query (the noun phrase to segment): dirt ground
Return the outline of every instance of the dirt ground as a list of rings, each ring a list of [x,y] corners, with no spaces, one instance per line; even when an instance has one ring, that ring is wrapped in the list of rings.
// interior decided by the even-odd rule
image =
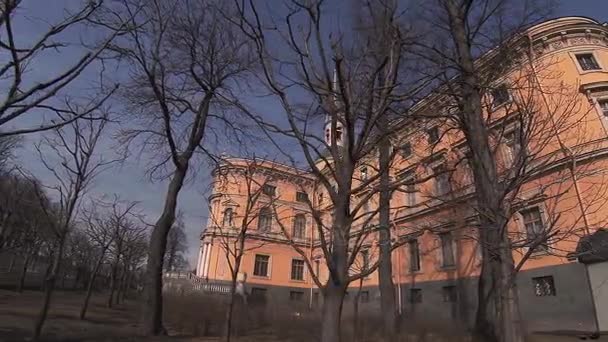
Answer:
[[[202,342],[219,341],[219,338],[211,338],[175,336],[152,338],[139,336],[138,315],[139,310],[136,302],[132,301],[119,305],[112,309],[108,309],[105,305],[105,297],[98,295],[93,297],[86,321],[80,321],[78,317],[79,309],[82,302],[82,293],[72,292],[57,292],[54,298],[48,318],[44,328],[42,341],[53,342],[64,341],[68,342],[83,341],[89,342],[98,341],[184,341],[198,341]],[[33,322],[38,312],[42,298],[42,293],[29,291],[20,294],[10,291],[0,290],[0,341],[30,341]],[[538,335],[531,338],[531,342],[572,342],[580,340],[575,336],[558,336]],[[280,341],[275,337],[264,335],[241,337],[235,341],[244,342]],[[608,336],[604,336],[597,341],[608,341]],[[168,326],[170,335],[175,335],[171,330]]]

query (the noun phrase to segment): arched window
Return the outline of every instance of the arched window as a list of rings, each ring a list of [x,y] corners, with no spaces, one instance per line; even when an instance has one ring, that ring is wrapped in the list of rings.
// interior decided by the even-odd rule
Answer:
[[[305,237],[306,222],[306,218],[304,214],[297,214],[294,219],[293,234],[292,232],[293,238],[296,238],[301,239]]]
[[[258,219],[258,229],[259,231],[268,232],[271,230],[272,220],[272,214],[269,208],[265,207],[260,209]]]
[[[224,212],[223,221],[223,226],[233,226],[234,224],[234,212],[232,208],[226,208]]]

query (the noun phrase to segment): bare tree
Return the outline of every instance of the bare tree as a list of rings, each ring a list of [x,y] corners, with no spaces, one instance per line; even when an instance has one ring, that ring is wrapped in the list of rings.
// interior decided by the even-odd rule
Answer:
[[[83,27],[86,21],[102,9],[104,1],[89,1],[72,11],[66,9],[65,16],[39,32],[35,38],[28,39],[28,35],[15,33],[15,24],[21,21],[31,19],[20,0],[3,0],[0,4],[0,27],[3,31],[3,38],[0,42],[0,48],[4,57],[0,63],[0,76],[3,80],[5,97],[0,102],[0,137],[5,137],[54,129],[70,123],[82,117],[89,116],[98,110],[115,90],[115,86],[107,90],[102,88],[98,95],[82,99],[81,106],[75,106],[72,99],[62,95],[86,69],[95,64],[99,56],[113,39],[122,32],[123,25],[119,25],[120,29],[109,33],[102,39],[89,48],[84,46],[82,55],[71,59],[64,68],[43,78],[29,71],[54,53],[60,52],[64,56],[71,56],[67,51],[69,46],[73,45],[68,38],[68,31]],[[22,124],[25,118],[36,117],[37,124],[27,125]],[[44,113],[50,114],[54,119],[45,120]],[[13,125],[9,131],[9,125]]]
[[[547,244],[581,235],[580,221],[586,231],[590,228],[585,213],[592,208],[578,199],[580,216],[572,222],[560,219],[561,213],[568,211],[573,216],[573,208],[563,206],[570,192],[579,193],[576,179],[598,175],[593,166],[576,166],[577,154],[589,145],[583,132],[587,112],[581,105],[583,99],[576,86],[553,81],[561,76],[552,70],[555,61],[550,58],[535,59],[530,40],[523,30],[533,23],[546,17],[551,7],[542,1],[500,1],[440,0],[426,8],[425,19],[434,24],[428,32],[429,40],[422,39],[416,43],[420,49],[416,52],[431,65],[432,72],[439,74],[440,85],[425,101],[420,118],[442,124],[442,135],[464,140],[462,151],[444,172],[451,173],[469,169],[475,199],[469,205],[477,227],[482,259],[478,289],[475,331],[481,341],[523,341],[524,333],[520,318],[515,280],[517,272],[531,256],[541,250],[548,252]],[[550,211],[542,231],[529,230],[524,236],[509,229],[516,213],[534,201],[542,201]],[[447,196],[442,201],[463,200],[457,196]],[[598,193],[605,194],[605,190],[598,181]],[[569,141],[565,142],[564,135],[570,136]],[[519,258],[515,263],[514,252]]]
[[[160,1],[118,0],[111,12],[95,20],[105,27],[114,27],[116,18],[121,22],[128,19],[130,27],[135,28],[110,44],[111,56],[119,57],[128,64],[131,77],[122,95],[134,120],[122,134],[122,142],[128,146],[137,144],[144,150],[152,154],[156,162],[151,168],[150,175],[169,179],[162,212],[151,233],[144,296],[145,307],[143,328],[146,334],[155,335],[165,333],[162,324],[162,272],[168,234],[175,220],[178,196],[197,159],[197,154],[206,151],[202,146],[209,125],[216,120],[221,125],[231,125],[230,108],[226,106],[226,99],[233,98],[233,91],[238,88],[238,81],[250,67],[245,45],[239,31],[228,25],[216,9],[223,6],[221,1]]]
[[[39,338],[49,309],[51,300],[60,270],[65,244],[70,231],[73,227],[81,199],[95,177],[114,161],[96,154],[96,148],[107,125],[107,114],[102,114],[100,119],[77,120],[64,127],[55,130],[52,135],[46,136],[36,146],[42,162],[58,184],[46,186],[48,190],[54,193],[58,201],[54,208],[42,207],[53,235],[53,254],[48,273],[45,279],[45,292],[43,304],[34,326],[34,340]],[[55,163],[49,160],[49,155],[53,155]],[[42,193],[39,198],[44,198]]]
[[[243,256],[248,252],[261,247],[265,244],[263,239],[265,231],[252,231],[256,222],[260,228],[260,214],[267,215],[274,211],[276,215],[271,215],[270,221],[278,220],[277,211],[277,198],[268,193],[264,193],[264,187],[271,178],[269,174],[275,169],[275,165],[270,161],[254,158],[247,160],[243,159],[235,160],[227,159],[223,160],[216,170],[217,184],[213,184],[225,199],[238,203],[238,208],[227,208],[222,214],[209,208],[211,224],[217,231],[217,237],[230,271],[231,280],[230,287],[230,296],[226,313],[225,330],[226,341],[230,341],[232,336],[233,320],[236,295],[243,296],[243,300],[247,300],[245,292],[237,293],[237,282],[246,280],[238,278],[246,276],[240,272]]]
[[[376,154],[377,148],[389,136],[408,125],[408,120],[390,120],[391,114],[397,111],[407,112],[408,102],[419,89],[422,80],[406,80],[402,71],[407,70],[402,56],[409,43],[408,31],[399,25],[396,12],[385,2],[382,10],[372,4],[364,14],[369,19],[363,22],[386,25],[375,27],[386,34],[383,44],[375,44],[378,38],[368,33],[374,30],[351,30],[347,33],[329,28],[323,1],[287,1],[279,12],[287,15],[268,18],[262,15],[255,4],[235,1],[241,12],[241,19],[235,23],[255,42],[259,59],[263,69],[262,82],[281,105],[287,124],[274,123],[252,113],[252,118],[271,135],[294,140],[301,150],[306,166],[318,180],[317,193],[330,201],[321,204],[309,201],[322,254],[330,274],[327,283],[322,283],[315,274],[309,254],[295,243],[291,245],[305,259],[308,270],[324,296],[321,341],[338,341],[340,334],[340,320],[344,295],[349,284],[375,271],[379,261],[372,264],[366,271],[353,274],[349,271],[363,244],[373,238],[378,230],[382,230],[384,256],[399,244],[390,242],[387,226],[377,225],[378,208],[372,209],[368,205],[377,198],[381,188],[383,201],[386,205],[386,196],[400,185],[397,180],[379,185],[380,175],[386,175],[387,161],[394,160],[397,148],[382,156],[383,163],[379,165]],[[394,336],[395,328],[394,297],[385,292],[384,303],[388,336]],[[384,257],[383,275],[390,275],[390,262]],[[325,135],[319,135],[313,130],[322,126],[325,115]],[[287,151],[283,151],[293,166],[297,164]],[[288,230],[284,224],[279,223],[288,237]],[[270,31],[279,31],[275,40]],[[384,208],[382,216],[385,222],[387,212]],[[392,285],[383,281],[384,289]],[[325,212],[333,219],[323,218]],[[385,19],[376,20],[376,15]],[[283,43],[279,49],[277,43]]]
[[[137,202],[122,203],[116,195],[109,205],[99,201],[92,201],[90,207],[86,210],[84,210],[82,215],[85,227],[85,233],[89,238],[96,250],[96,256],[87,284],[86,294],[84,300],[79,316],[81,320],[85,318],[86,313],[96,278],[110,248],[112,244],[118,236],[125,223],[125,219],[134,214],[135,207],[137,206]],[[102,212],[98,209],[105,206],[110,208],[108,213]]]

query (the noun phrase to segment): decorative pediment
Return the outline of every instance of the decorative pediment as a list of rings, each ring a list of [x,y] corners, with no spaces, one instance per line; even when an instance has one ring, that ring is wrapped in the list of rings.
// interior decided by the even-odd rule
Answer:
[[[239,204],[231,199],[228,199],[222,202],[221,201],[222,206],[227,207],[239,207]]]

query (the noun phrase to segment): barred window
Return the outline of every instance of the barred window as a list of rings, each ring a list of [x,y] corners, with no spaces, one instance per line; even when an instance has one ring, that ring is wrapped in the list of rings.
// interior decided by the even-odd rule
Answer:
[[[442,288],[443,301],[446,302],[456,302],[457,300],[457,290],[456,286],[446,286]]]
[[[553,276],[544,276],[532,278],[534,286],[535,296],[556,296],[556,291]]]
[[[290,293],[289,297],[290,301],[302,301],[304,296],[304,292],[300,291],[290,291]]]
[[[411,289],[410,290],[410,303],[421,303],[422,301],[422,291],[421,289],[413,288]]]
[[[582,54],[577,54],[576,57],[579,64],[582,70],[586,71],[591,70],[599,70],[601,69],[593,54],[591,53],[584,53]]]

